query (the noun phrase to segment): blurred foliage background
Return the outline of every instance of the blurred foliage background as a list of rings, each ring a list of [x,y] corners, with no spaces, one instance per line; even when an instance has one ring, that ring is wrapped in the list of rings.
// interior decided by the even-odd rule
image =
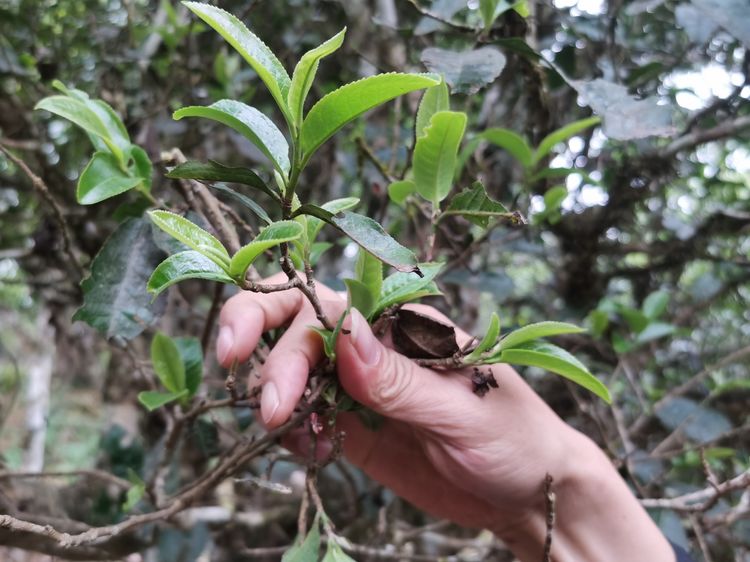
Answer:
[[[480,333],[492,312],[498,310],[505,328],[550,318],[585,324],[590,332],[559,339],[607,383],[615,398],[612,409],[564,380],[529,369],[525,375],[557,412],[599,442],[671,539],[710,561],[750,561],[750,495],[745,484],[704,505],[678,501],[690,494],[747,474],[749,465],[750,343],[750,7],[745,0],[562,0],[497,4],[499,17],[488,27],[475,0],[238,0],[219,3],[251,26],[290,69],[302,53],[348,26],[345,46],[322,64],[314,97],[372,72],[436,70],[447,74],[454,108],[469,114],[468,148],[460,188],[480,177],[493,197],[522,212],[531,223],[523,228],[499,227],[478,245],[479,233],[458,220],[440,235],[448,267],[439,284],[447,297],[433,301],[470,332]],[[133,342],[105,341],[91,327],[70,320],[81,301],[81,273],[63,251],[63,236],[48,200],[54,199],[70,229],[72,248],[85,268],[137,199],[133,194],[85,208],[75,203],[75,183],[92,151],[86,135],[66,121],[32,110],[56,79],[109,102],[122,117],[133,140],[145,148],[155,163],[154,194],[167,189],[160,153],[177,147],[190,157],[246,165],[260,161],[260,153],[232,131],[194,120],[172,121],[173,110],[232,96],[280,118],[253,71],[215,34],[170,0],[0,0],[0,145],[22,158],[49,189],[42,194],[12,160],[0,154],[0,510],[41,522],[70,521],[98,524],[121,520],[124,489],[85,478],[14,479],[10,472],[100,469],[124,479],[147,472],[163,429],[157,416],[148,416],[135,400],[153,326]],[[296,491],[289,497],[234,481],[221,486],[204,504],[224,508],[220,516],[203,510],[163,528],[146,530],[116,554],[127,560],[212,560],[279,559],[255,549],[289,544],[294,536],[300,470],[281,461],[273,476]],[[312,201],[352,195],[362,198],[361,211],[385,220],[390,231],[406,245],[421,246],[408,212],[388,200],[387,185],[407,167],[418,96],[409,96],[371,114],[325,146],[306,174],[300,190]],[[424,561],[450,554],[453,560],[511,560],[492,537],[429,520],[342,462],[322,474],[340,531],[360,544],[423,553]],[[559,143],[534,173],[481,133],[489,128],[510,128],[535,146],[550,132],[596,113],[604,121]],[[215,293],[211,284],[192,282],[171,292],[160,329],[200,336]],[[242,432],[250,420],[224,414],[200,419],[183,445],[180,461],[195,471],[216,461],[222,423]],[[337,287],[353,268],[352,248],[328,234],[334,245],[319,262],[317,277]],[[1,559],[27,560],[19,548],[51,549],[17,542],[0,529]],[[224,377],[208,353],[206,393],[221,397]],[[260,475],[265,460],[247,469]]]

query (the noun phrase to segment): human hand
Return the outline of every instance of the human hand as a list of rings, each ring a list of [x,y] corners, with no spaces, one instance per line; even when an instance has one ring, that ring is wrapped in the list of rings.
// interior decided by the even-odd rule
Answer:
[[[360,313],[355,310],[346,318],[336,346],[338,379],[351,397],[386,418],[377,432],[365,428],[355,414],[339,414],[336,426],[345,432],[344,454],[353,464],[424,511],[466,526],[493,529],[522,559],[538,560],[546,533],[546,508],[542,485],[547,473],[555,479],[554,489],[558,499],[554,560],[674,560],[671,549],[595,444],[565,424],[507,364],[490,367],[501,388],[480,398],[472,392],[470,380],[459,372],[435,371],[421,367],[378,340]],[[287,421],[304,390],[309,371],[323,358],[322,341],[308,326],[317,323],[315,312],[298,290],[264,294],[245,292],[230,299],[222,309],[216,355],[223,366],[248,359],[264,331],[287,325],[287,329],[268,356],[260,372],[262,419],[270,429]],[[345,308],[345,300],[325,286],[317,286],[321,302],[330,318],[338,318]],[[433,308],[415,304],[410,307],[449,324],[449,320]],[[300,453],[308,450],[290,437],[284,444]],[[471,336],[456,328],[459,346],[467,342]],[[633,532],[643,541],[643,549],[634,548]],[[267,280],[272,283],[286,280],[280,276]]]

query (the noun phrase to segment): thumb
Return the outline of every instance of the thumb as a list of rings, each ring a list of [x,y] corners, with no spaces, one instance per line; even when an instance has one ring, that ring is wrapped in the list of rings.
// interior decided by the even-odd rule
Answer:
[[[465,378],[456,374],[443,374],[421,367],[408,358],[385,346],[376,338],[366,320],[355,308],[344,322],[344,329],[337,339],[336,360],[339,379],[344,388],[352,398],[381,414],[388,417],[434,429],[444,423],[451,425],[477,405],[477,397],[469,390],[470,386]]]

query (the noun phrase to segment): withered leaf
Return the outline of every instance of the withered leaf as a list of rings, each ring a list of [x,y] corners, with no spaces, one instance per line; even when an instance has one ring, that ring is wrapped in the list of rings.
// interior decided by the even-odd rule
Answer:
[[[396,350],[409,358],[422,359],[437,359],[453,357],[459,350],[454,327],[428,316],[411,310],[401,309],[396,312],[391,328],[393,343]]]

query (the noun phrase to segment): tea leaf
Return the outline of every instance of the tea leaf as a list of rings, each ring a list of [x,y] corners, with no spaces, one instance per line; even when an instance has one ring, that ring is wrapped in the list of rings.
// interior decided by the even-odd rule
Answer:
[[[76,196],[78,203],[84,205],[94,204],[128,191],[142,183],[142,178],[130,176],[122,170],[117,159],[111,152],[96,152],[81,174],[78,182]]]
[[[598,124],[602,121],[600,117],[590,117],[569,124],[547,135],[540,143],[534,155],[533,163],[536,164],[553,149],[556,145],[565,141],[586,129]]]
[[[209,258],[223,268],[227,268],[229,264],[229,256],[226,250],[219,240],[184,217],[168,211],[156,210],[147,212],[153,223],[161,229],[189,247]]]
[[[181,179],[194,179],[199,181],[237,183],[259,189],[278,202],[280,198],[278,192],[270,187],[254,172],[248,168],[238,167],[229,167],[214,161],[206,163],[194,161],[188,161],[169,170],[166,176],[170,178]]]
[[[189,250],[172,255],[165,260],[156,268],[148,281],[147,287],[149,292],[157,295],[176,283],[189,279],[202,279],[234,284],[234,280],[218,265],[213,261],[197,251]]]
[[[162,332],[157,332],[152,339],[151,348],[151,359],[153,368],[155,373],[165,388],[174,393],[178,393],[186,390],[185,366],[177,346],[171,338]]]
[[[457,194],[451,201],[447,209],[441,214],[441,218],[445,216],[456,215],[461,215],[474,224],[483,228],[488,228],[491,218],[506,218],[512,221],[519,220],[517,215],[508,211],[502,204],[489,198],[483,185],[478,181],[472,187]]]
[[[386,73],[366,78],[345,85],[323,97],[311,109],[304,120],[301,128],[300,141],[304,157],[302,162],[307,162],[313,153],[329,138],[345,125],[367,111],[375,107],[406,93],[436,85],[440,82],[434,75],[421,74]]]
[[[188,395],[188,389],[184,389],[178,392],[143,391],[138,394],[138,401],[151,412],[169,403]]]
[[[479,359],[483,353],[492,347],[497,341],[500,331],[500,323],[499,316],[494,311],[484,337],[473,351],[465,357],[464,361],[467,363],[472,363]]]
[[[418,138],[416,144],[413,156],[413,173],[417,191],[421,196],[430,201],[437,208],[439,204],[449,193],[452,187],[454,172],[456,166],[458,149],[466,126],[467,118],[464,113],[443,111],[434,114],[431,119],[430,124],[424,131],[424,135]]]
[[[182,108],[174,112],[173,119],[179,120],[185,117],[202,117],[220,122],[230,127],[252,142],[256,146],[270,159],[274,166],[286,178],[290,169],[289,148],[286,138],[271,120],[261,112],[254,108],[236,100],[224,99],[207,106],[190,106]]]
[[[425,130],[429,125],[431,119],[434,114],[443,111],[450,111],[450,104],[448,87],[444,80],[439,84],[427,89],[424,93],[417,112],[415,124],[415,136],[418,138],[423,136]]]
[[[511,332],[503,337],[500,341],[498,349],[503,350],[516,347],[530,341],[545,337],[557,335],[584,332],[584,329],[572,324],[560,322],[548,321],[530,324]]]
[[[289,242],[298,238],[302,235],[303,229],[301,225],[294,221],[288,220],[273,223],[260,232],[253,241],[238,250],[234,255],[231,260],[229,268],[229,273],[234,280],[242,281],[247,270],[256,258],[265,250],[285,242]]]

